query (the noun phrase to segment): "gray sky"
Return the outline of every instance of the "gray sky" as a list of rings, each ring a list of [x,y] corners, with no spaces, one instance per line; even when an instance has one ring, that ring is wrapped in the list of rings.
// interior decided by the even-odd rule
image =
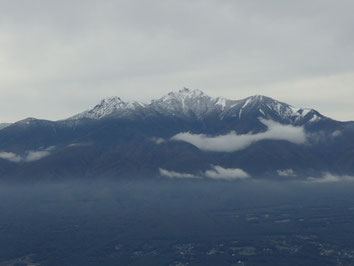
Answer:
[[[202,90],[212,96],[221,96],[232,99],[239,99],[255,94],[262,94],[301,107],[310,107],[338,120],[354,120],[354,0],[300,0],[296,1],[268,0],[194,0],[104,1],[0,0],[0,122],[11,122],[28,117],[34,117],[54,120],[68,117],[91,107],[107,96],[119,96],[124,100],[137,100],[145,102],[160,97],[170,91],[186,87]]]

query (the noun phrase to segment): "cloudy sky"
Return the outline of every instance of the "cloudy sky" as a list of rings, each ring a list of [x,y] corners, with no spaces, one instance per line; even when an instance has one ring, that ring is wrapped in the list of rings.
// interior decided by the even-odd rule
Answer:
[[[300,107],[312,107],[326,115],[341,120],[354,120],[354,36],[353,32],[354,18],[354,1],[301,0],[295,1],[273,0],[269,1],[259,0],[246,1],[240,0],[178,0],[120,1],[30,0],[0,0],[0,122],[11,122],[28,117],[35,117],[55,120],[64,118],[82,111],[96,104],[103,97],[116,95],[125,100],[136,100],[147,102],[153,98],[158,98],[167,92],[185,87],[202,90],[212,96],[222,96],[232,99],[239,99],[255,94],[263,94]]]

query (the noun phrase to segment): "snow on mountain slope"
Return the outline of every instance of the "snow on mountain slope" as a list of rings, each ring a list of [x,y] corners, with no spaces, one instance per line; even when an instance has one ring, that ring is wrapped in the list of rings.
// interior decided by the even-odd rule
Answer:
[[[268,119],[296,124],[298,123],[319,121],[325,117],[316,111],[312,109],[304,108],[298,108],[262,95],[255,95],[242,100],[241,101],[243,104],[241,108],[238,106],[233,110],[235,114],[232,115],[237,115],[240,119],[246,114],[251,114]]]
[[[11,123],[0,123],[0,130],[1,130],[11,125]]]
[[[69,118],[70,120],[84,118],[99,119],[109,117],[135,117],[139,115],[159,114],[177,117],[193,117],[199,119],[212,115],[217,116],[221,119],[228,117],[239,119],[248,119],[251,117],[260,117],[286,123],[299,124],[319,121],[325,117],[313,109],[301,108],[297,108],[265,96],[259,95],[252,96],[241,100],[231,100],[220,97],[215,98],[207,95],[203,92],[199,90],[192,90],[185,88],[176,92],[171,92],[161,98],[156,100],[152,100],[150,104],[145,104],[137,102],[124,102],[118,97],[112,97],[104,99],[97,105],[91,109]]]
[[[137,108],[141,108],[146,106],[142,103],[136,102],[126,102],[122,101],[119,97],[108,97],[104,99],[98,104],[93,108],[76,115],[68,119],[79,119],[84,118],[99,119],[107,117],[112,115],[115,113],[121,113],[134,112]]]
[[[220,97],[216,98],[211,97],[199,90],[192,90],[185,88],[177,92],[171,92],[161,98],[157,100],[153,100],[149,106],[151,108],[159,112],[163,113],[167,113],[176,116],[186,116],[191,115],[196,117],[201,118],[206,115],[217,112],[220,113],[224,110],[229,108],[233,104],[238,101],[228,100]]]

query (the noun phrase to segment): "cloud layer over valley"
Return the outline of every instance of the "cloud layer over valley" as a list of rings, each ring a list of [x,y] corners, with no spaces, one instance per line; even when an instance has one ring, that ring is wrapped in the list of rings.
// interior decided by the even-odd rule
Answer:
[[[169,171],[165,169],[160,168],[159,170],[161,175],[166,177],[173,178],[186,178],[188,179],[199,178],[201,177],[192,174],[186,173],[181,173],[173,171]]]
[[[307,182],[312,183],[324,183],[343,182],[353,182],[354,180],[354,176],[344,175],[335,175],[327,172],[323,174],[322,177],[318,178],[310,177],[307,179]]]
[[[160,171],[160,175],[166,177],[170,178],[183,179],[195,179],[208,178],[218,180],[234,180],[245,179],[250,178],[250,175],[241,169],[235,168],[224,168],[220,166],[216,166],[212,165],[210,169],[200,173],[198,175],[187,173],[181,173],[160,168],[159,171]]]
[[[50,155],[51,151],[55,148],[53,147],[49,147],[43,150],[39,150],[35,151],[31,150],[30,151],[26,151],[24,155],[20,155],[12,152],[5,152],[7,151],[0,152],[0,159],[4,159],[9,161],[18,163],[21,162],[31,162],[39,160]]]
[[[193,134],[188,132],[180,133],[172,137],[171,140],[187,142],[197,147],[201,150],[207,151],[224,152],[232,152],[244,149],[257,141],[266,140],[283,140],[298,144],[304,144],[307,139],[305,131],[303,127],[297,127],[290,125],[283,125],[270,120],[263,120],[259,120],[268,127],[268,131],[255,134],[249,134],[237,135],[236,132],[231,132],[227,135],[209,136],[202,134]]]

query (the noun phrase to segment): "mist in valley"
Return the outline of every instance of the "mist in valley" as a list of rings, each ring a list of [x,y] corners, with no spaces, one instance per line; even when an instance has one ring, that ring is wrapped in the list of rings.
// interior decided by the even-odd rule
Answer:
[[[242,180],[232,181],[163,179],[151,181],[83,181],[24,185],[10,184],[2,184],[0,191],[0,233],[0,265],[179,265],[210,265],[239,263],[245,265],[273,264],[280,262],[301,260],[314,265],[318,263],[331,265],[332,261],[353,262],[354,241],[350,237],[354,232],[351,222],[354,217],[354,197],[352,193],[354,186],[350,181],[324,182],[320,183],[287,181],[281,182]]]

